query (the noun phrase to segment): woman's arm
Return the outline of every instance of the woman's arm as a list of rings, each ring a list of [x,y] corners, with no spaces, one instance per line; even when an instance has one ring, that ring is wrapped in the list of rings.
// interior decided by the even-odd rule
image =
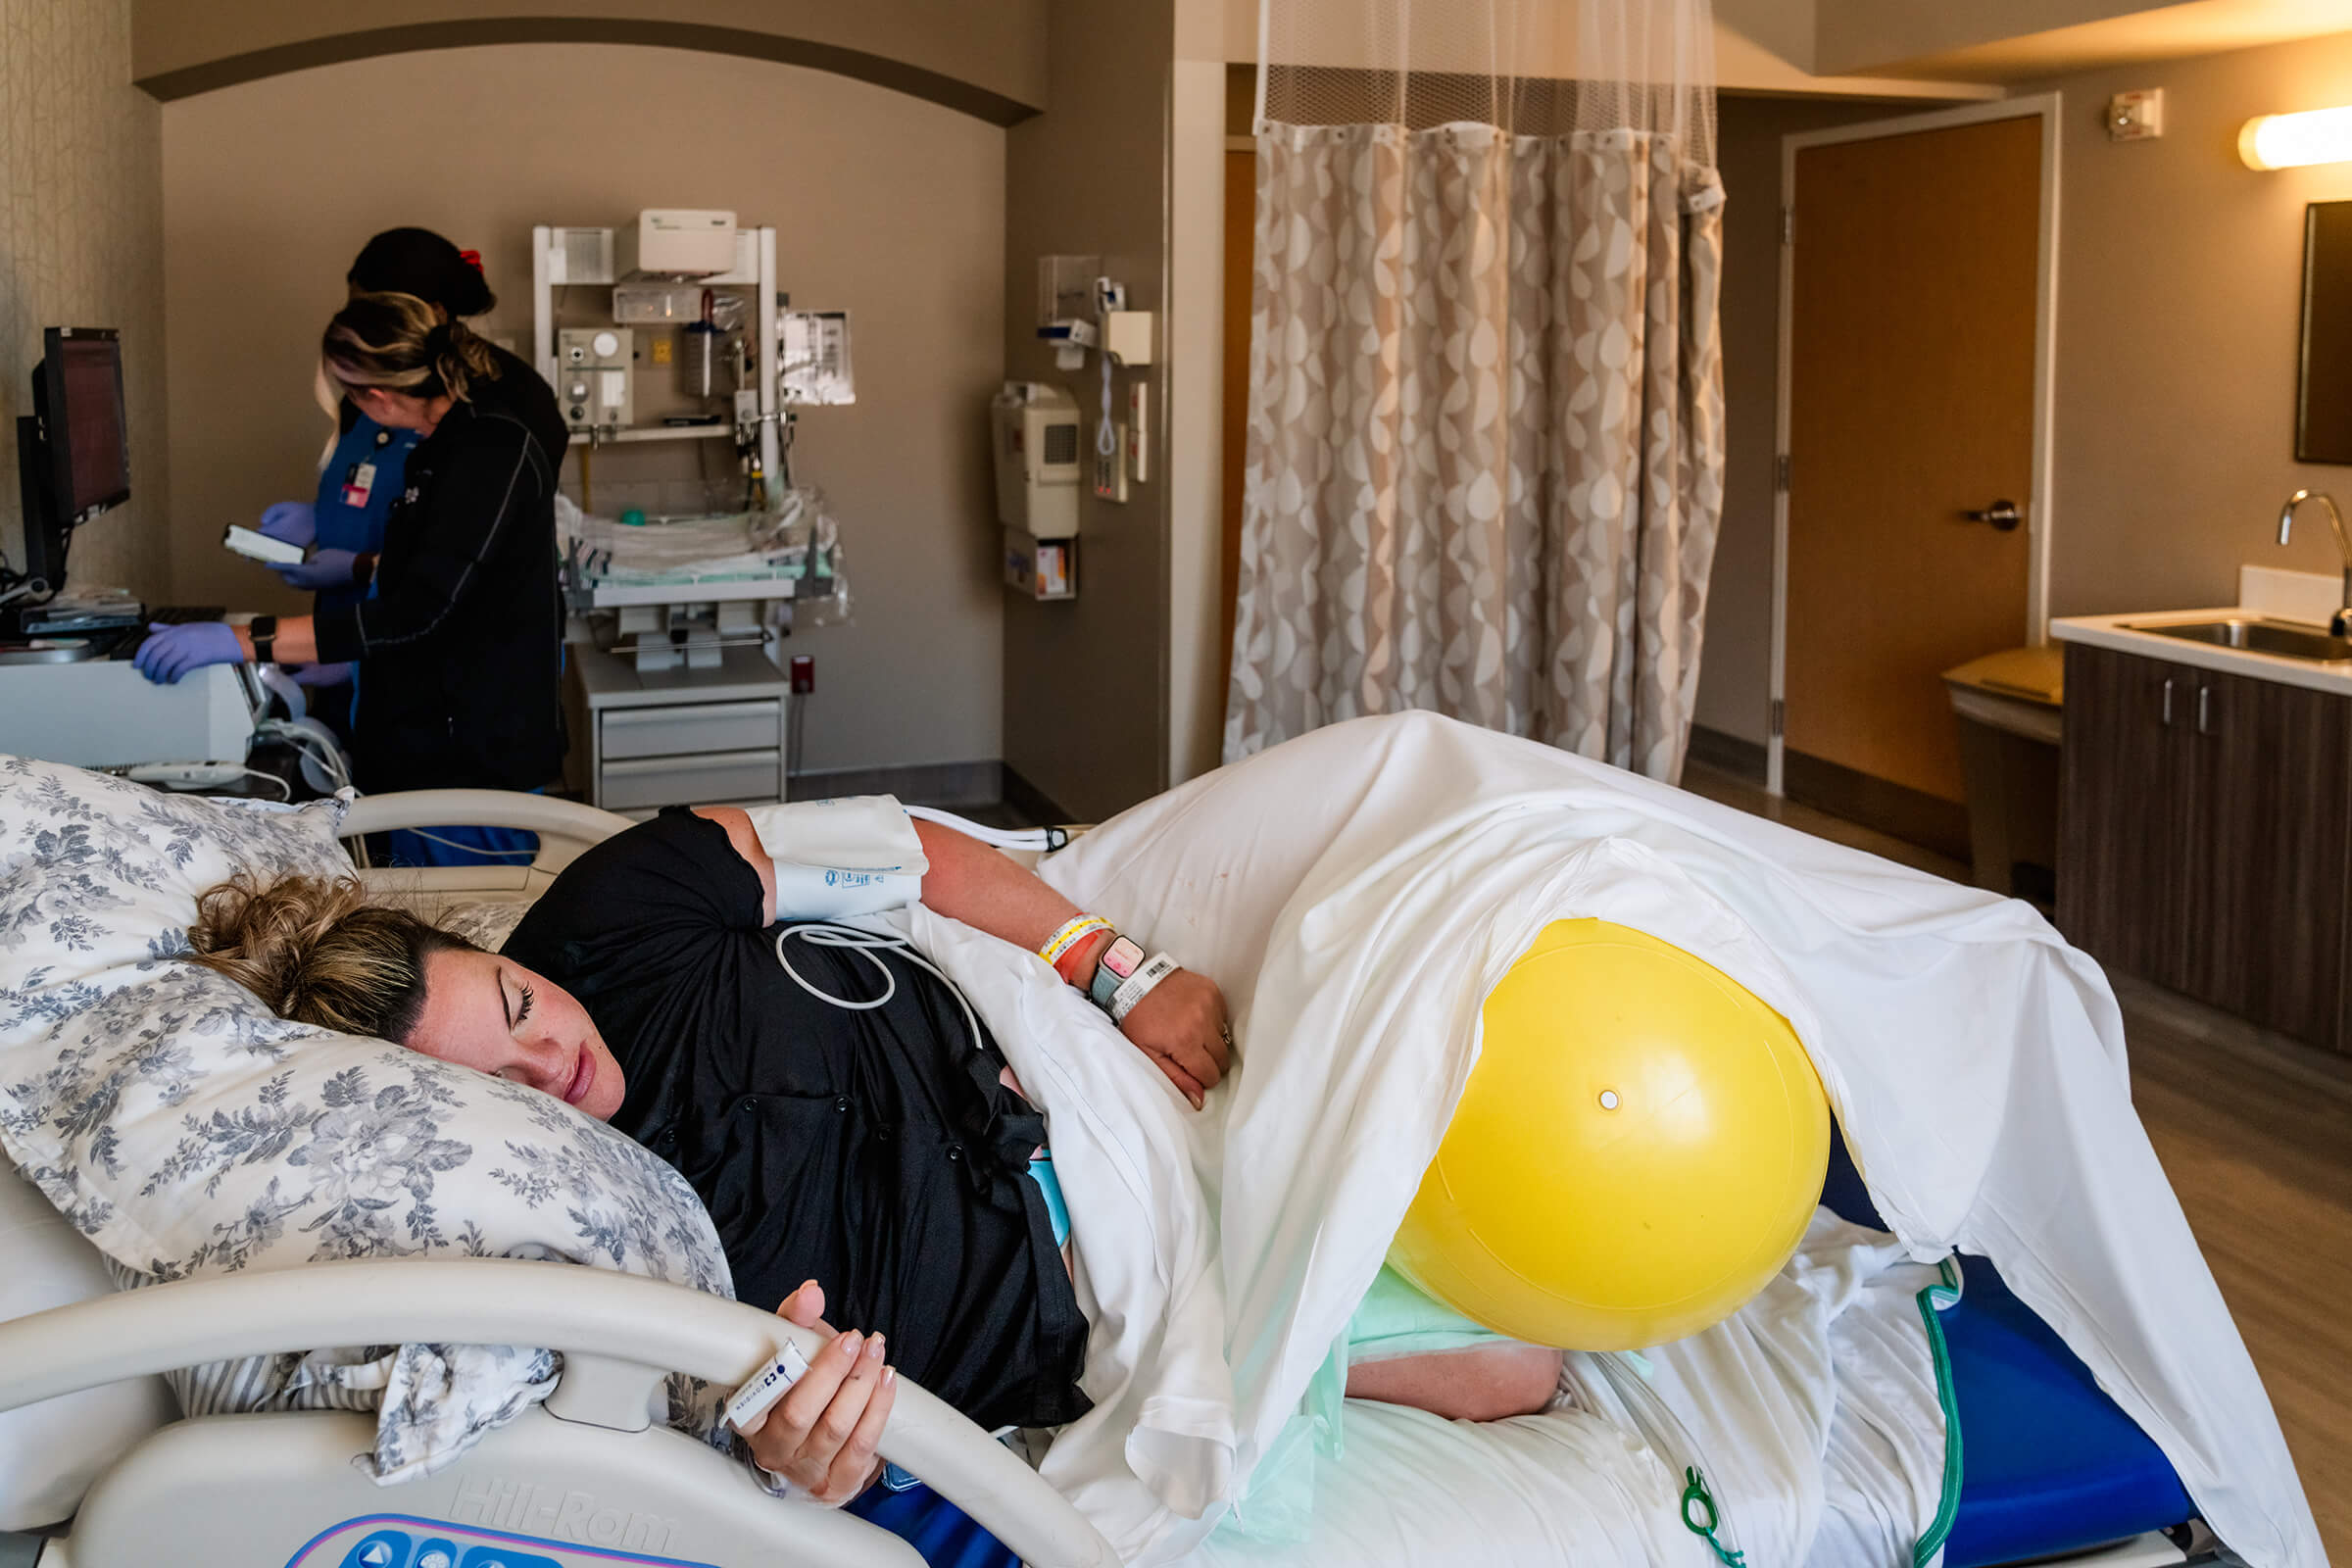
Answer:
[[[1045,882],[985,844],[939,824],[916,819],[913,825],[929,864],[920,889],[922,902],[936,912],[1035,952],[1080,910]],[[1223,999],[1212,982],[1189,970],[1177,970],[1147,995],[1121,1024],[1122,1030],[1199,1109],[1206,1091],[1220,1081],[1231,1059]],[[724,827],[733,846],[761,877],[767,921],[777,917],[775,869],[746,812],[736,808],[705,807],[695,812]],[[1099,932],[1082,952],[1075,973],[1089,979],[1109,935]]]

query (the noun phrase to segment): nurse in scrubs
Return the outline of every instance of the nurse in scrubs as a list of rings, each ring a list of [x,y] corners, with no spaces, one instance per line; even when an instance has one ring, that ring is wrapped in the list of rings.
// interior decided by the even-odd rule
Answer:
[[[262,512],[259,532],[314,551],[307,561],[272,567],[290,586],[314,591],[316,609],[342,608],[369,597],[391,503],[402,494],[407,457],[420,439],[416,431],[385,428],[341,397],[339,387],[326,393],[336,406],[342,428],[321,468],[315,500],[277,502]],[[378,233],[362,249],[346,275],[351,293],[403,293],[423,299],[446,319],[477,317],[495,306],[477,257],[428,229],[403,226]],[[351,741],[356,673],[349,663],[307,664],[294,677],[309,689],[311,710]]]

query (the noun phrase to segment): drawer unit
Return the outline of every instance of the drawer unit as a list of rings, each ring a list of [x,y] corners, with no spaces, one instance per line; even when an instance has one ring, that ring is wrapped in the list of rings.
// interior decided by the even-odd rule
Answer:
[[[608,763],[619,760],[775,749],[783,745],[782,702],[774,700],[715,703],[606,710],[602,715],[601,756]]]
[[[595,803],[604,809],[622,811],[670,806],[780,800],[784,790],[783,754],[780,746],[760,750],[654,757],[603,761]]]

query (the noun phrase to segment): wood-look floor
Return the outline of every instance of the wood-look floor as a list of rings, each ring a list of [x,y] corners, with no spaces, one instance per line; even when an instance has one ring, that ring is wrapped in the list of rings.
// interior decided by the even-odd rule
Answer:
[[[2352,1062],[2331,1058],[2125,976],[2115,982],[2126,1019],[2135,1104],[2272,1398],[2332,1560],[2352,1565]],[[1744,781],[1693,766],[1683,782],[1695,793],[1942,875],[1965,880],[1964,868],[1948,858],[1813,810],[1774,800]]]

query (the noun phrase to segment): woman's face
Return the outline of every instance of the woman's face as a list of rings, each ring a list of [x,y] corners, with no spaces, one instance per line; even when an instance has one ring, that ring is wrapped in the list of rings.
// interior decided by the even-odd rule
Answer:
[[[498,955],[469,950],[434,952],[425,961],[425,1002],[416,1026],[404,1044],[433,1057],[541,1090],[600,1120],[609,1120],[620,1107],[625,1088],[623,1072],[580,1004],[560,986]]]
[[[430,435],[446,413],[449,400],[443,397],[427,399],[384,388],[347,388],[347,394],[359,410],[379,425],[387,428],[412,430]]]

